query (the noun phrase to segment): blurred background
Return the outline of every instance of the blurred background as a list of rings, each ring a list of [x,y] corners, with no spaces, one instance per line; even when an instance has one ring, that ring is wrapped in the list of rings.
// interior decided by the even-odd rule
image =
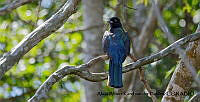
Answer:
[[[79,6],[77,13],[73,14],[62,27],[47,38],[42,41],[29,52],[10,70],[6,74],[0,81],[0,102],[24,102],[28,100],[48,77],[51,74],[63,65],[80,65],[99,55],[103,55],[101,40],[105,30],[109,30],[109,25],[105,22],[111,17],[116,16],[120,17],[126,32],[127,30],[132,41],[131,53],[140,58],[148,56],[161,50],[169,45],[169,43],[161,29],[158,22],[150,0],[82,0],[82,2]],[[67,0],[34,0],[27,4],[23,5],[8,13],[0,15],[0,57],[5,53],[11,50],[15,46],[28,34],[52,16]],[[46,98],[41,101],[44,102],[151,102],[152,100],[147,95],[135,96],[96,96],[97,92],[110,92],[114,90],[106,85],[107,80],[100,82],[90,82],[73,75],[69,75],[54,85]],[[161,14],[172,33],[178,39],[194,32],[200,20],[200,0],[160,0],[158,4]],[[170,55],[156,62],[144,66],[145,68],[145,76],[152,89],[156,90],[165,91],[165,90],[172,75],[179,59],[178,55],[170,54]],[[138,72],[134,70],[123,75],[124,88],[127,92],[131,91],[140,92],[144,92],[145,90],[142,83],[140,82]],[[103,72],[108,71],[108,61],[97,63],[90,71],[93,72]],[[1,9],[15,0],[0,0],[0,9]],[[131,61],[128,57],[124,65],[128,64]],[[197,91],[194,83],[192,87],[195,93]],[[191,96],[186,96],[185,101],[187,102]],[[161,94],[157,99],[161,100],[162,96]]]

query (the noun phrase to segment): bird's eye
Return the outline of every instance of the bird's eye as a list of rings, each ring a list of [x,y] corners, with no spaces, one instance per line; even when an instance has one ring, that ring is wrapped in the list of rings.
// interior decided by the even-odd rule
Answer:
[[[110,21],[110,23],[113,23],[113,21]]]

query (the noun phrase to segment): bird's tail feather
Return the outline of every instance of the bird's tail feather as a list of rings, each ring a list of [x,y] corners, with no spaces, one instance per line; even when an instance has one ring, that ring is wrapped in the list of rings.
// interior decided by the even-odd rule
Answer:
[[[122,80],[122,62],[118,59],[110,59],[109,66],[109,76],[108,80],[110,80],[108,82],[109,86],[116,88],[120,88],[123,87]]]

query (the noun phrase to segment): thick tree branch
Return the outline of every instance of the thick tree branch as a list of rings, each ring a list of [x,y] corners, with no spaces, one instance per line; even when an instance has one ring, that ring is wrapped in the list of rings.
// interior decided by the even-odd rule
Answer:
[[[35,94],[29,101],[30,102],[36,102],[40,100],[42,98],[46,96],[46,94],[54,84],[63,78],[67,75],[72,74],[77,75],[80,77],[89,81],[95,82],[102,81],[106,79],[107,79],[107,72],[105,73],[90,73],[88,69],[91,68],[92,68],[93,65],[99,61],[102,61],[108,59],[108,57],[107,55],[103,55],[95,58],[89,61],[88,63],[77,66],[64,66],[59,69],[51,75],[48,78],[38,89]],[[164,49],[157,53],[150,56],[145,57],[140,59],[135,62],[129,64],[124,67],[123,68],[123,73],[134,70],[141,67],[142,66],[157,61],[171,53],[178,47],[183,45],[189,42],[194,41],[200,38],[200,32],[199,32],[192,34],[178,40]]]
[[[49,77],[38,89],[35,94],[30,100],[29,98],[29,102],[37,102],[41,99],[45,97],[47,92],[49,91],[53,84],[54,84],[66,76],[66,75],[73,74],[77,75],[87,80],[92,81],[99,81],[103,80],[107,78],[107,75],[106,74],[102,74],[104,75],[103,79],[101,74],[100,76],[95,74],[90,73],[88,69],[93,65],[99,61],[103,61],[109,58],[108,57],[107,55],[103,55],[98,57],[97,57],[89,61],[88,63],[77,66],[63,66],[63,67],[59,69],[50,76]],[[101,75],[101,79],[100,77]]]
[[[14,66],[14,64],[18,62],[20,58],[21,58],[29,51],[35,46],[42,40],[49,36],[50,35],[55,31],[61,27],[72,14],[76,12],[77,8],[77,6],[80,0],[68,0],[61,9],[50,18],[25,37],[22,41],[9,52],[5,54],[4,55],[0,60],[0,80],[4,74],[13,66]]]
[[[159,52],[150,56],[145,57],[138,60],[134,63],[128,64],[123,71],[126,72],[130,71],[131,70],[135,69],[146,64],[147,64],[157,61],[166,56],[174,51],[175,51],[176,48],[181,46],[189,42],[194,41],[198,39],[199,39],[200,35],[199,36],[200,32],[196,32],[198,33],[195,33],[180,39],[175,42]]]
[[[31,2],[35,0],[14,0],[13,2],[8,4],[1,8],[0,9],[0,16],[4,15],[19,7],[23,5]]]

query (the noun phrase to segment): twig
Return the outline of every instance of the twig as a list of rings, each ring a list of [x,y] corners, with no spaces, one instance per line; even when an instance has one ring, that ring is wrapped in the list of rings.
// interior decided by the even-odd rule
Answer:
[[[148,80],[145,80],[144,70],[145,69],[141,68],[139,69],[140,79],[143,83],[144,85],[144,86],[147,90],[149,95],[151,98],[153,102],[158,102],[158,100],[154,94],[154,92],[152,92],[152,90],[150,86],[147,81]]]
[[[37,11],[37,15],[36,22],[35,26],[37,26],[37,23],[39,18],[39,14],[41,7],[41,0],[39,0],[39,7]]]
[[[13,2],[8,4],[1,8],[0,9],[0,16],[7,14],[18,7],[19,7],[25,4],[30,3],[35,0],[14,0]]]
[[[144,86],[147,90],[149,95],[153,101],[153,102],[157,102],[157,98],[156,97],[152,92],[152,90],[150,86],[146,80],[145,79],[144,73],[144,69],[145,68],[141,67],[139,69],[140,80],[143,82]],[[135,63],[137,60],[138,59],[134,56],[130,54],[129,56]]]
[[[134,55],[130,54],[129,53],[129,57],[135,62],[137,61],[137,59]]]
[[[139,49],[146,49],[146,45],[145,47],[146,44],[147,46],[150,41],[149,37],[150,39],[153,35],[154,30],[156,29],[157,23],[156,17],[153,15],[155,14],[153,10],[153,7],[151,7],[151,8],[148,15],[147,19],[144,24],[140,33],[138,37],[138,41],[140,42],[134,42],[138,44],[136,45],[141,47],[135,47],[135,51],[139,53],[136,54],[142,54],[142,51]]]
[[[160,26],[163,31],[166,35],[168,39],[169,42],[172,43],[176,40],[175,39],[174,37],[168,28],[165,22],[160,13],[160,11],[158,7],[157,6],[157,2],[153,1],[155,0],[150,0],[152,1],[152,5],[154,9],[156,16],[160,24]]]

